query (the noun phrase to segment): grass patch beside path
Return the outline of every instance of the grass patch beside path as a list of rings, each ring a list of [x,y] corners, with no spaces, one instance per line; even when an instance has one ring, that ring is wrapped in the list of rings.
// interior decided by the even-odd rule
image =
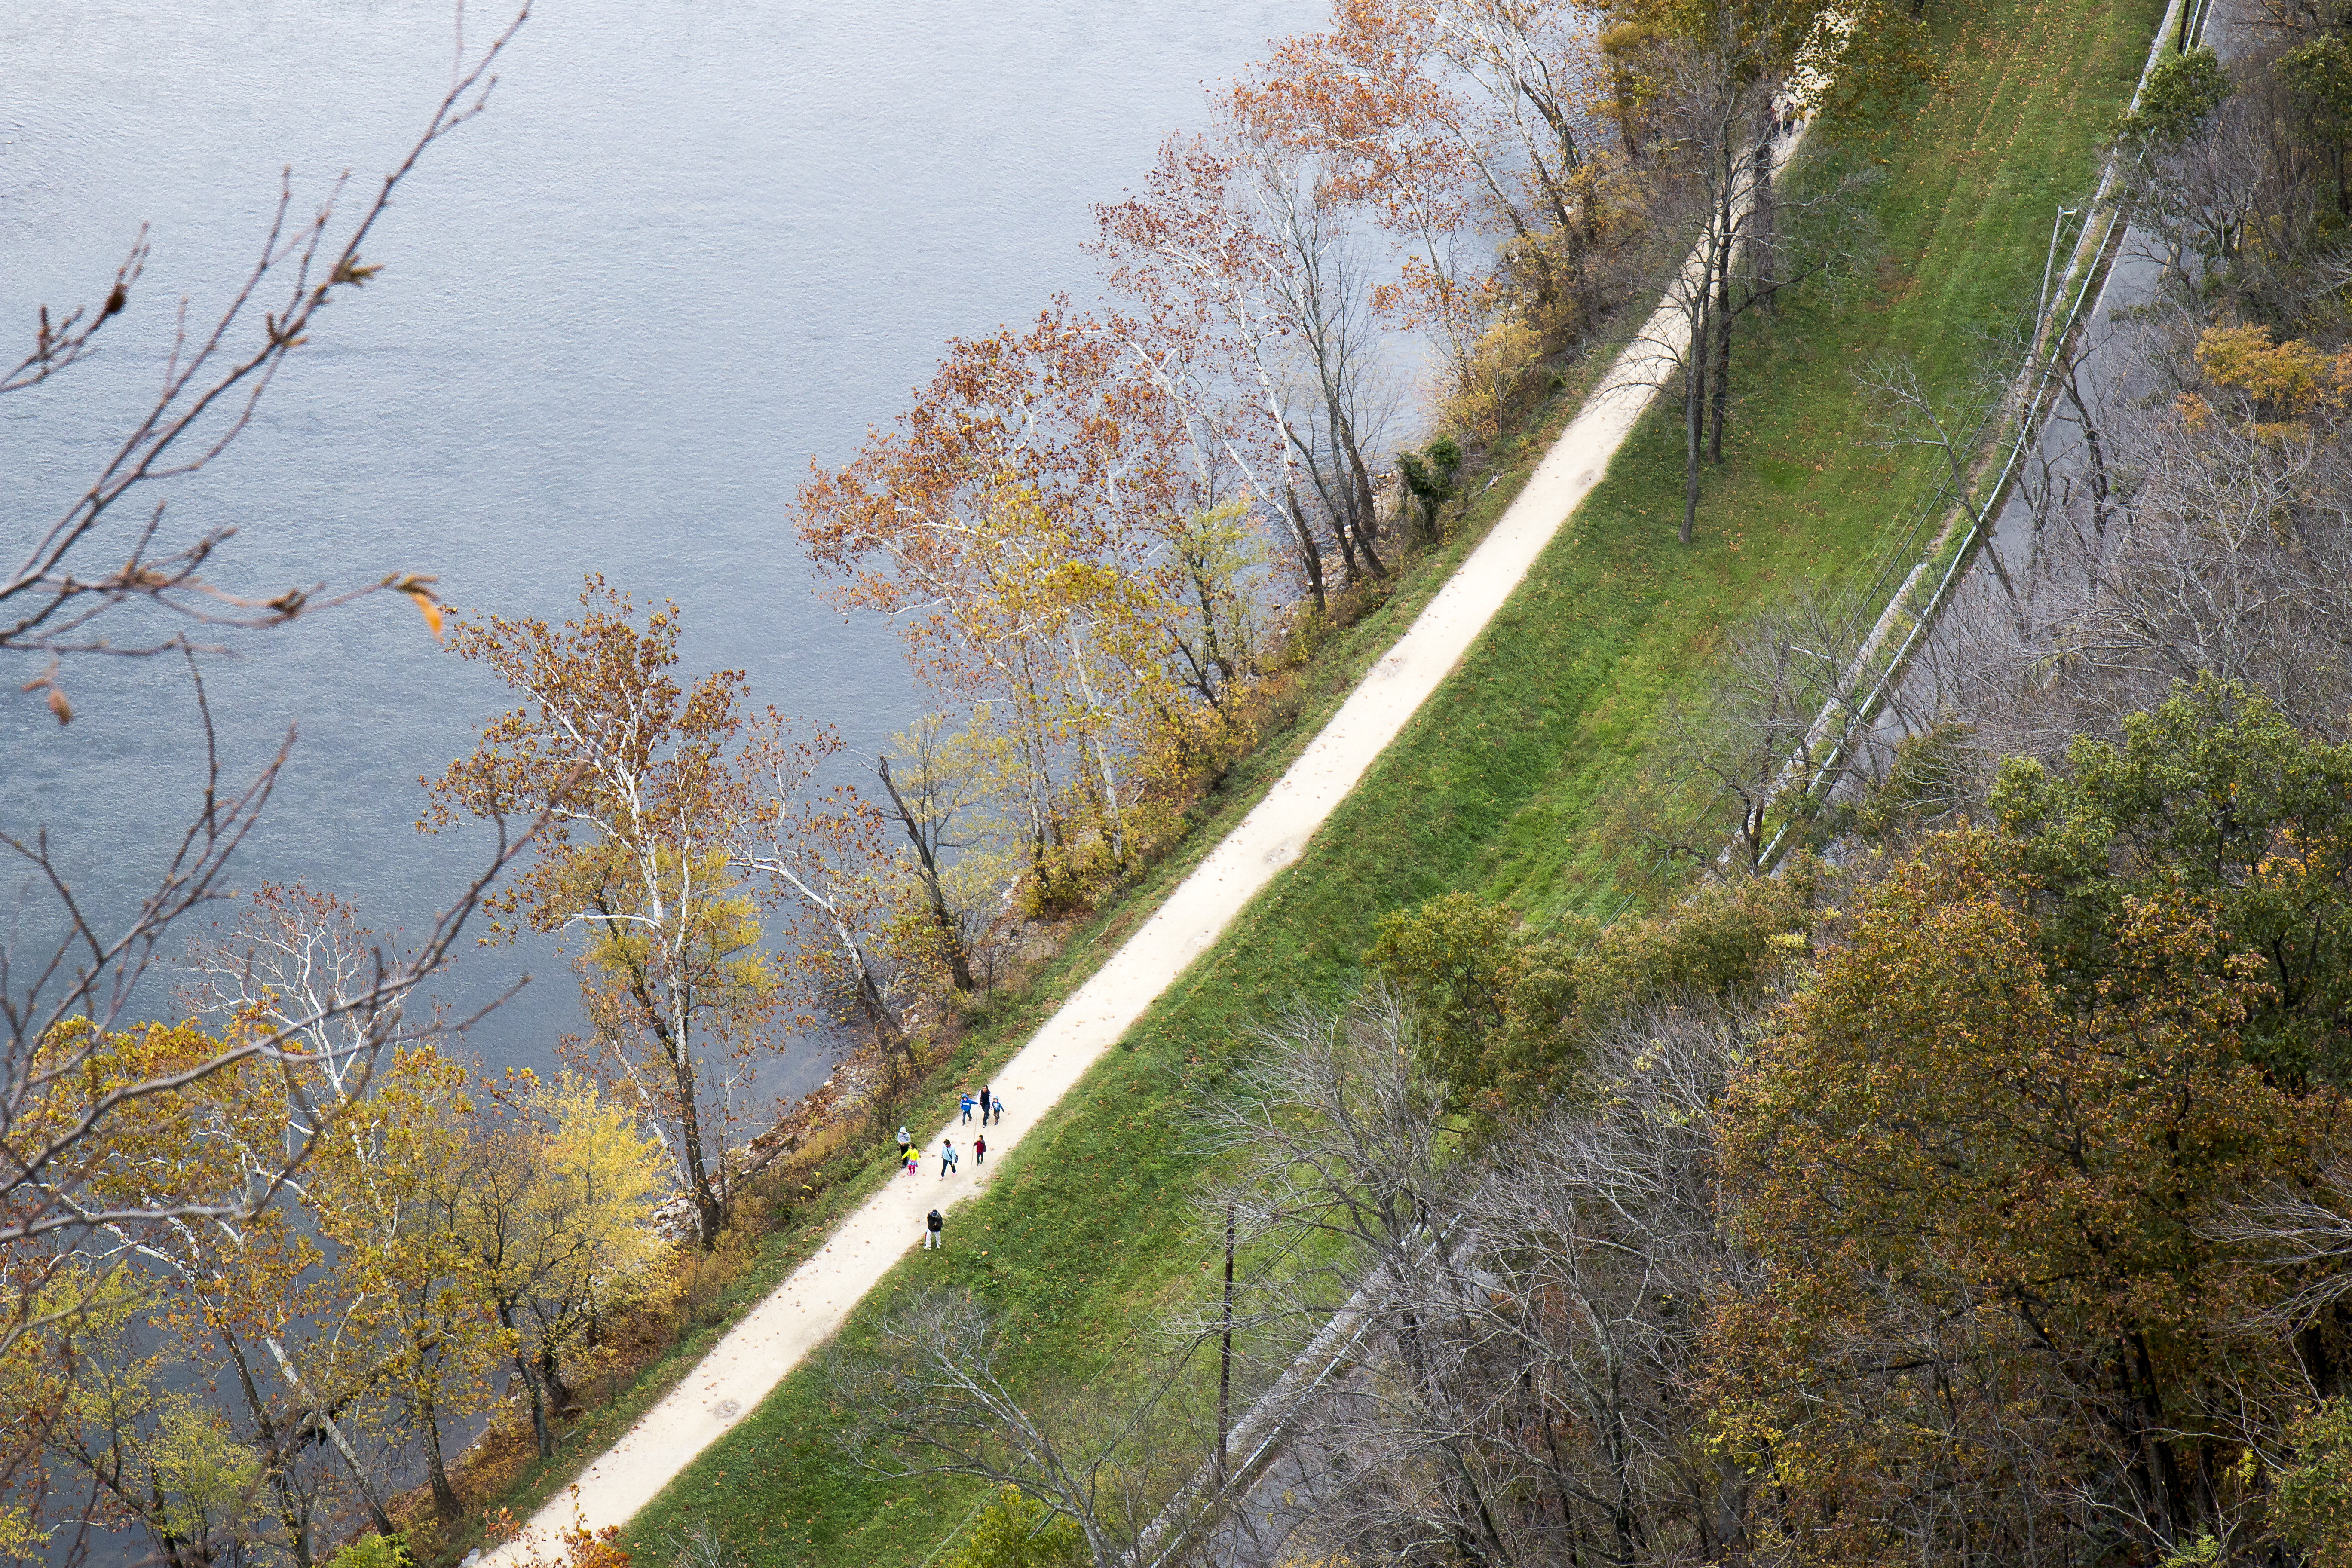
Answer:
[[[1200,1279],[1206,1251],[1188,1229],[1187,1196],[1201,1173],[1181,1132],[1184,1104],[1214,1086],[1254,1023],[1299,993],[1332,993],[1346,984],[1379,914],[1452,888],[1511,898],[1532,919],[1614,902],[1586,841],[1597,802],[1640,761],[1662,700],[1693,687],[1724,624],[1800,583],[1845,581],[1865,567],[1885,525],[1925,479],[1874,447],[1852,372],[1873,358],[1907,352],[1932,389],[1956,395],[1972,374],[1976,337],[2032,306],[2054,205],[2086,193],[2103,133],[2127,97],[2161,6],[2153,0],[2006,0],[1951,28],[1945,41],[1954,85],[1882,142],[1817,130],[1811,178],[1866,163],[1887,176],[1870,194],[1885,256],[1855,283],[1802,295],[1745,342],[1727,466],[1711,474],[1696,548],[1675,545],[1682,472],[1672,411],[1657,410],[1476,647],[1317,837],[1302,861],[1245,910],[1226,936],[1006,1161],[992,1192],[958,1212],[948,1253],[911,1256],[845,1331],[853,1340],[899,1289],[940,1282],[979,1292],[1012,1321],[1021,1348],[1007,1369],[1016,1383],[1087,1377],[1116,1366],[1128,1334]],[[838,1454],[815,1367],[808,1366],[690,1468],[626,1533],[640,1561],[665,1562],[683,1528],[707,1520],[755,1563],[916,1566],[967,1516],[977,1492],[962,1483],[884,1481]],[[1162,870],[1118,921],[1123,931],[1210,846],[1212,832]],[[1281,746],[1235,785],[1235,807],[1253,800],[1296,748]],[[1417,605],[1397,603],[1353,657],[1367,665]],[[1035,1006],[1039,1012],[1096,960],[1080,942]],[[1011,1019],[984,1048],[1001,1057],[1017,1039]],[[1301,720],[1302,739],[1339,700],[1336,691]]]

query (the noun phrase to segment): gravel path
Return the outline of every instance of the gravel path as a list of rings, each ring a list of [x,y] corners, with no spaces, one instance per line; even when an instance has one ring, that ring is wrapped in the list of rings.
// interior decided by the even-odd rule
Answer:
[[[936,1205],[949,1215],[948,1245],[959,1245],[953,1210],[981,1192],[1026,1133],[1194,960],[1206,952],[1251,898],[1298,858],[1308,839],[1464,656],[1568,517],[1589,493],[1673,369],[1688,326],[1663,303],[1558,439],[1502,519],[1262,801],[993,1079],[1018,1110],[989,1135],[994,1159],[982,1171],[969,1164],[969,1130],[954,1122],[929,1132],[929,1159],[915,1178],[898,1177],[844,1221],[830,1242],[744,1317],[688,1376],[581,1475],[576,1489],[538,1512],[517,1540],[483,1557],[483,1568],[503,1568],[553,1557],[556,1534],[579,1520],[593,1530],[626,1521],[842,1325],[857,1301],[919,1240],[927,1211]],[[936,1150],[950,1135],[965,1152],[964,1173],[941,1181]]]

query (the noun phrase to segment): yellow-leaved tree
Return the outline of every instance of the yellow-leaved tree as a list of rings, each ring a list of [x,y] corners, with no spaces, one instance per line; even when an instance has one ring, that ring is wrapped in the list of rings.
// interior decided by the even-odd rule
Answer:
[[[403,1429],[421,1441],[434,1507],[444,1520],[460,1511],[443,1447],[444,1423],[485,1409],[495,1396],[489,1372],[511,1353],[516,1336],[492,1310],[488,1268],[460,1225],[475,1110],[464,1068],[427,1047],[404,1051],[379,1075],[370,1096],[319,1149],[305,1185],[320,1232],[332,1243],[344,1330],[375,1343],[370,1384],[390,1397]]]
[[[725,670],[682,687],[675,670],[680,622],[674,605],[648,612],[641,627],[629,599],[592,575],[582,595],[583,614],[563,625],[499,616],[459,624],[451,641],[461,657],[484,662],[525,700],[486,728],[476,749],[432,783],[431,828],[462,816],[545,813],[551,818],[530,866],[492,905],[507,935],[525,926],[568,939],[593,1030],[591,1050],[600,1068],[635,1094],[660,1131],[680,1186],[691,1198],[702,1243],[714,1246],[725,1214],[725,1137],[758,1058],[778,1032],[777,987],[751,895],[730,854],[754,807],[740,752],[744,726],[741,675]]]
[[[593,1079],[571,1074],[549,1083],[518,1071],[480,1097],[452,1205],[455,1227],[474,1257],[479,1289],[507,1341],[529,1399],[539,1453],[552,1456],[552,1419],[575,1405],[575,1381],[587,1369],[610,1313],[643,1289],[660,1245],[653,1216],[667,1184],[664,1153],[630,1108],[604,1094]]]

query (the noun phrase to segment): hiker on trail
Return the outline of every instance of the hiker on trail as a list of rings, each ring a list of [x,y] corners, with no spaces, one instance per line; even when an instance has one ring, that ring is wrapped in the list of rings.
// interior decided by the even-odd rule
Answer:
[[[961,1104],[961,1121],[965,1125],[971,1122],[974,1103],[972,1096],[967,1092],[962,1095]]]
[[[924,1250],[943,1247],[942,1235],[944,1221],[941,1212],[936,1208],[929,1212],[926,1223],[927,1228],[924,1242]]]
[[[992,1106],[992,1117],[995,1121],[1001,1124],[1004,1113],[1005,1102],[1000,1095],[993,1101]]]
[[[904,1165],[904,1173],[910,1178],[916,1173],[919,1162],[919,1152],[910,1146],[900,1151]]]
[[[911,1140],[907,1127],[903,1123],[898,1131],[897,1141],[903,1158],[911,1146]]]
[[[942,1140],[940,1175],[943,1180],[958,1164],[958,1156],[951,1141]]]
[[[974,1143],[975,1162],[976,1166],[984,1164],[986,1147],[985,1137],[983,1133],[976,1139]]]
[[[991,1112],[992,1100],[992,1089],[984,1086],[979,1094],[979,1103],[983,1126],[987,1123]]]

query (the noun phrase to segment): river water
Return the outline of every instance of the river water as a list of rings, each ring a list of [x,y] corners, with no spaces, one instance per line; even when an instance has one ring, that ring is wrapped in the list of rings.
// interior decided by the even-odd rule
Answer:
[[[1161,133],[1202,120],[1202,86],[1255,58],[1268,37],[1314,25],[1315,0],[545,0],[504,59],[489,111],[431,152],[369,247],[382,277],[327,311],[243,438],[214,468],[168,488],[167,534],[227,521],[241,528],[216,575],[263,589],[426,572],[462,609],[562,616],[587,571],[685,610],[687,667],[743,668],[756,701],[835,723],[859,749],[878,746],[921,706],[888,627],[846,622],[819,600],[792,532],[793,495],[812,461],[837,465],[929,375],[944,339],[1028,318],[1057,289],[1090,296],[1088,207],[1139,178]],[[153,261],[98,361],[0,405],[0,513],[10,550],[67,508],[159,377],[182,294],[194,320],[217,308],[257,249],[283,164],[307,208],[344,167],[371,181],[404,149],[450,77],[453,10],[440,0],[24,0],[0,7],[0,347],[19,353],[37,310],[97,299],[142,221],[152,226]],[[485,849],[472,833],[419,838],[420,775],[436,773],[506,702],[495,683],[436,647],[408,602],[387,595],[258,637],[205,664],[232,773],[248,773],[292,724],[299,738],[270,813],[237,863],[239,884],[301,879],[350,898],[379,925],[415,925],[442,904]],[[0,826],[47,829],[90,909],[119,921],[143,894],[191,808],[200,752],[185,672],[157,661],[69,669],[77,721],[62,730],[15,687],[38,670],[0,658]],[[571,982],[542,944],[470,952],[444,991],[461,1008],[535,975],[471,1040],[491,1063],[543,1066],[579,1016]],[[18,955],[51,916],[14,866],[0,885]],[[766,1083],[796,1093],[824,1075],[827,1048],[810,1039]],[[477,41],[503,17],[479,0],[466,19]]]

